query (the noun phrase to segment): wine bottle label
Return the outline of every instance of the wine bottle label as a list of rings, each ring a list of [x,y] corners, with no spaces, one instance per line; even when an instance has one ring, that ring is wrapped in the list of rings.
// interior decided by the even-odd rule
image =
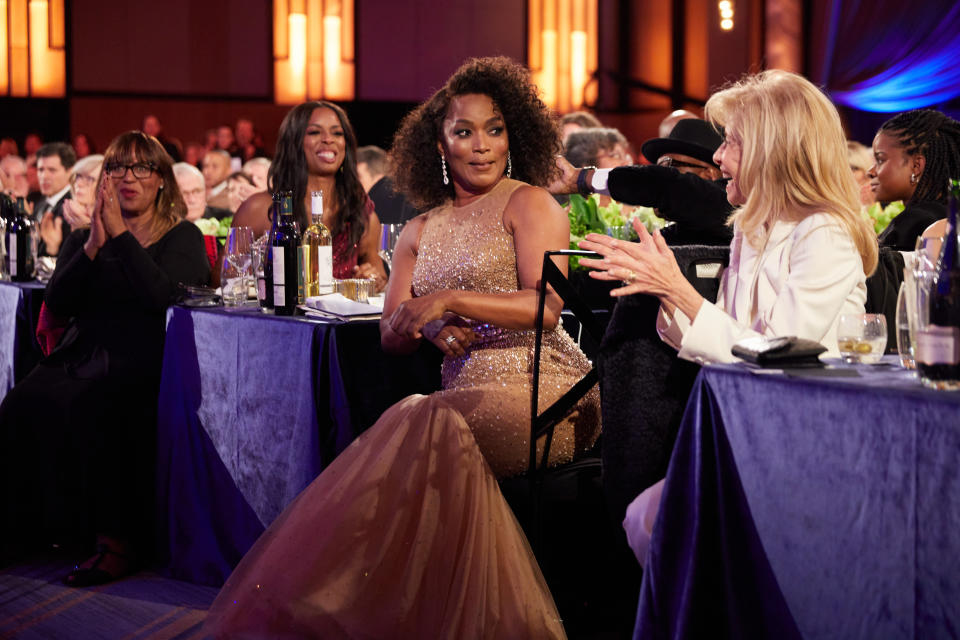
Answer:
[[[17,244],[15,235],[11,234],[8,238],[8,251],[10,270],[10,276],[14,277],[18,275],[17,268]]]
[[[274,303],[274,307],[282,307],[287,305],[285,290],[285,269],[284,252],[283,247],[279,247],[275,246],[272,255]]]
[[[332,287],[333,283],[333,272],[332,245],[322,245],[318,247],[318,284],[322,287]]]
[[[916,349],[915,360],[920,363],[931,365],[944,364],[951,365],[960,363],[960,328],[934,325],[929,325],[923,330],[918,333],[916,339]]]

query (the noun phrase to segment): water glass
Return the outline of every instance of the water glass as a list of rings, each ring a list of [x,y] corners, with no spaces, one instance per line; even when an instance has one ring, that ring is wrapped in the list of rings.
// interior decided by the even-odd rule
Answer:
[[[896,315],[896,324],[897,346],[901,364],[905,369],[914,370],[916,366],[914,358],[913,328],[916,323],[910,316],[915,312],[910,303],[915,301],[909,293],[910,287],[914,286],[912,281],[905,280],[900,287],[897,300]]]
[[[392,255],[404,224],[382,224],[380,249],[378,253],[385,263],[388,268],[392,268]]]
[[[248,288],[253,282],[253,232],[251,228],[241,226],[231,228],[227,237],[224,258],[221,271],[221,280],[222,298],[226,306],[238,306],[246,303]]]
[[[348,279],[335,280],[335,291],[347,298],[354,301],[367,303],[369,296],[374,292],[374,280],[370,279],[356,278]]]
[[[838,346],[843,362],[854,363],[875,364],[879,361],[885,350],[888,336],[886,319],[883,314],[844,314],[839,317],[838,334]]]

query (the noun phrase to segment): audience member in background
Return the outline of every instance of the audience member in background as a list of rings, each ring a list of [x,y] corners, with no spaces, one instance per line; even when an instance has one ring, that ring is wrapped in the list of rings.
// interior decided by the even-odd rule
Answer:
[[[594,192],[609,195],[621,203],[655,207],[659,216],[674,223],[660,231],[668,245],[704,244],[709,245],[728,245],[734,234],[726,222],[734,207],[729,201],[721,171],[714,161],[714,154],[721,144],[721,137],[711,123],[696,118],[680,120],[666,138],[657,138],[646,141],[641,148],[644,155],[653,165],[622,167],[606,170],[578,169],[562,158],[557,159],[562,177],[549,188],[555,193],[580,193],[584,195]]]
[[[204,139],[204,146],[206,150],[210,150],[217,149],[217,128],[205,130]]]
[[[894,218],[878,238],[880,245],[901,251],[913,251],[917,239],[929,225],[947,215],[947,179],[960,176],[960,123],[936,110],[922,109],[902,113],[884,122],[873,141],[874,163],[869,172],[872,188],[877,201],[885,204],[895,200],[902,200],[907,208]]]
[[[188,142],[184,149],[183,161],[199,169],[201,167],[202,159],[207,150],[204,146],[197,142]]]
[[[78,159],[86,157],[97,152],[96,151],[95,146],[89,137],[89,136],[83,133],[79,133],[74,137],[72,145]]]
[[[23,150],[26,157],[36,154],[44,143],[42,136],[36,132],[31,132],[26,135],[24,141]]]
[[[44,199],[37,203],[34,213],[34,219],[39,222],[39,237],[38,256],[57,256],[63,241],[70,232],[70,226],[63,220],[63,202],[70,197],[70,170],[76,162],[76,156],[71,146],[61,142],[44,144],[37,152],[37,174],[40,191]]]
[[[591,113],[584,111],[576,111],[560,116],[559,123],[561,130],[561,138],[564,144],[571,132],[586,128],[595,128],[603,126],[601,122]]]
[[[678,109],[667,115],[661,122],[658,127],[658,138],[667,138],[678,122],[685,119],[698,119],[697,115],[687,110],[682,109]]]
[[[384,264],[378,254],[381,231],[380,223],[357,175],[356,160],[356,136],[346,114],[338,105],[324,101],[303,103],[288,112],[281,125],[274,159],[271,165],[268,179],[270,192],[289,190],[293,192],[294,217],[302,230],[309,224],[310,192],[321,190],[324,195],[323,221],[333,235],[333,271],[336,278],[376,278],[378,290],[382,290],[387,282]],[[246,200],[234,216],[233,226],[252,226],[255,236],[260,236],[270,228],[271,194],[264,192],[255,194]]]
[[[573,132],[566,138],[564,155],[569,162],[576,166],[592,166],[608,169],[632,164],[632,159],[629,154],[627,139],[615,128],[584,128]]]
[[[80,159],[73,167],[70,177],[71,198],[63,200],[63,214],[65,222],[74,230],[89,227],[95,202],[96,186],[100,177],[103,160],[103,156],[99,154],[93,154]]]
[[[242,167],[242,171],[250,176],[257,191],[267,191],[268,179],[271,162],[267,157],[256,157],[246,161]]]
[[[847,155],[851,170],[859,188],[861,204],[867,206],[873,204],[875,200],[870,183],[868,172],[874,163],[873,153],[871,149],[860,143],[852,140],[847,140]]]
[[[232,215],[229,209],[210,207],[207,202],[204,176],[196,167],[185,162],[180,162],[173,165],[173,172],[186,206],[185,219],[192,222],[202,218],[213,218],[220,219]]]
[[[162,125],[158,117],[152,114],[148,114],[143,118],[141,130],[148,135],[152,136],[157,139],[174,162],[180,161],[182,156],[179,142],[167,138],[163,130]]]
[[[242,203],[253,194],[258,192],[250,176],[240,171],[231,174],[227,179],[227,191],[229,199],[229,209],[231,213],[235,213]]]
[[[9,155],[13,155],[15,156],[19,154],[19,148],[16,141],[12,138],[6,137],[0,140],[0,160]]]
[[[153,511],[156,414],[166,310],[175,300],[179,285],[203,285],[210,279],[202,235],[195,225],[183,221],[184,205],[172,172],[169,156],[156,140],[138,131],[121,134],[107,149],[90,228],[74,231],[66,240],[44,298],[50,312],[70,322],[54,351],[8,393],[0,406],[0,505],[4,526],[0,528],[0,543],[7,559],[49,541],[90,544],[96,534],[96,553],[64,578],[69,586],[86,586],[104,583],[130,573],[149,550]]]
[[[419,212],[406,199],[402,194],[396,192],[392,180],[387,174],[390,168],[388,155],[382,148],[371,145],[358,148],[357,153],[357,168],[358,176],[363,187],[374,204],[376,213],[382,224],[402,224],[416,216]]]
[[[27,198],[29,193],[28,168],[24,159],[16,155],[6,155],[0,162],[0,185],[2,185],[3,192],[15,199],[19,197]]]
[[[217,133],[216,148],[226,152],[232,156],[230,157],[237,156],[238,150],[233,130],[229,125],[219,125],[216,130]]]
[[[201,165],[207,191],[206,197],[208,205],[229,210],[229,197],[226,180],[231,172],[230,168],[231,156],[224,150],[215,149],[207,152],[204,156]]]
[[[36,204],[42,200],[43,196],[40,191],[39,183],[37,175],[37,157],[35,152],[26,156],[28,188],[28,194],[27,199],[30,209],[35,210]]]
[[[236,149],[232,156],[240,158],[243,163],[257,157],[265,157],[269,154],[264,149],[258,146],[256,131],[253,122],[246,118],[241,118],[236,121],[235,129]]]

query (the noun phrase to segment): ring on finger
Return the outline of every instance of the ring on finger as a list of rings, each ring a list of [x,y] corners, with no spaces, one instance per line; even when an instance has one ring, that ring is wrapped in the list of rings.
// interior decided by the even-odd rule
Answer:
[[[456,342],[456,337],[453,335],[449,335],[445,340],[446,344],[451,345],[455,342]]]

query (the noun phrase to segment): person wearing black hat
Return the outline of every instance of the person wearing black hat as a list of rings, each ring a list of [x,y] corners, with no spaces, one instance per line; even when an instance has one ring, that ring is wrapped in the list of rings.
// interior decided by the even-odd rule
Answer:
[[[562,177],[550,186],[551,192],[558,194],[578,192],[585,196],[594,192],[612,196],[614,200],[628,204],[655,207],[659,216],[674,223],[660,231],[669,245],[705,244],[727,246],[732,238],[732,229],[725,223],[733,209],[726,198],[725,183],[711,157],[722,142],[722,135],[709,123],[700,119],[685,119],[678,122],[668,137],[648,140],[641,147],[642,154],[654,165],[621,167],[607,170],[594,167],[577,168],[561,157],[556,159]]]

